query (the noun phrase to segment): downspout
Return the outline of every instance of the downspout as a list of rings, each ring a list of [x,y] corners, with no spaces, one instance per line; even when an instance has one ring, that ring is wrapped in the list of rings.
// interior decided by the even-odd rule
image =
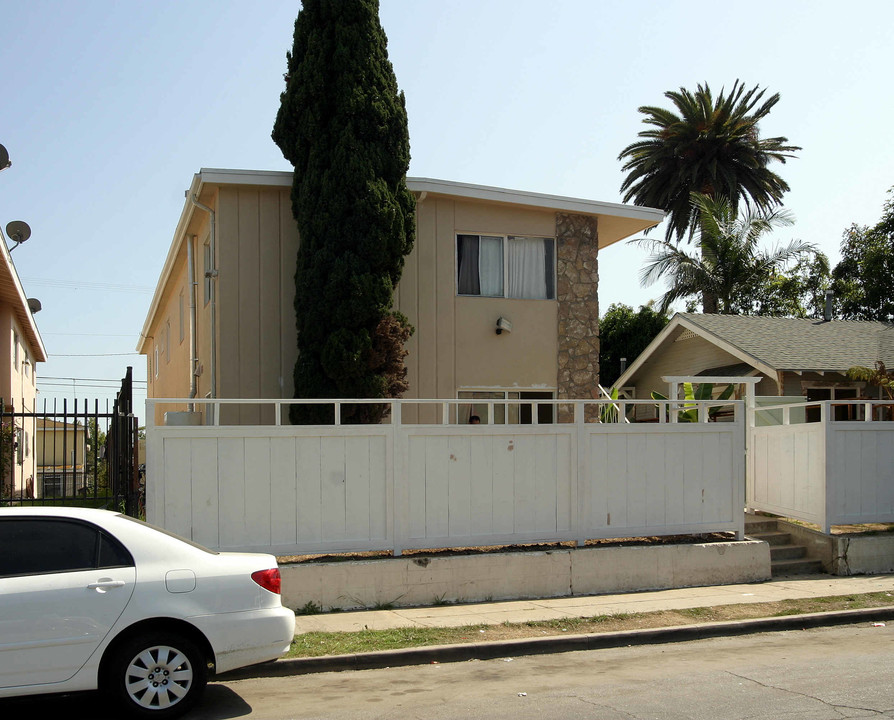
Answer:
[[[197,350],[197,326],[196,289],[194,258],[194,247],[197,237],[193,235],[187,238],[187,255],[189,302],[189,319],[190,385],[189,398],[194,399],[197,394],[197,378],[196,374],[198,365]],[[190,402],[189,411],[194,412],[195,404]]]
[[[211,348],[210,359],[210,398],[217,398],[217,346],[216,337],[217,333],[216,314],[216,282],[218,275],[216,264],[215,211],[199,201],[195,194],[190,197],[192,203],[209,214],[209,238],[211,261],[211,268],[205,271],[205,277],[211,280],[209,296],[210,308],[210,344]]]

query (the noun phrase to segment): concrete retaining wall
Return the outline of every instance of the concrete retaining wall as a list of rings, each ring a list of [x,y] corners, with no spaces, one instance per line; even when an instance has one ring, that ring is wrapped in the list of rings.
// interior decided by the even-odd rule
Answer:
[[[559,549],[541,552],[521,552],[439,557],[400,557],[376,560],[282,565],[283,604],[294,609],[313,603],[325,610],[430,605],[442,602],[470,602],[599,594],[762,581],[770,579],[769,545],[760,541],[738,541],[721,543]]]
[[[809,528],[779,520],[778,527],[791,534],[793,544],[806,546],[809,557],[821,560],[825,571],[831,574],[842,576],[865,574],[878,574],[894,572],[894,536],[889,534],[867,535],[830,536]]]

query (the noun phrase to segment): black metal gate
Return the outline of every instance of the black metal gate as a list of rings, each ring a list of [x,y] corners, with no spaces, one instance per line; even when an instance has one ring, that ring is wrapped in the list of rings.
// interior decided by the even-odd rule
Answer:
[[[74,400],[71,407],[67,400],[39,409],[26,410],[23,402],[19,409],[3,400],[0,415],[0,505],[72,505],[113,509],[135,517],[144,515],[142,481],[138,460],[138,426],[133,410],[132,368],[128,367],[112,409],[107,406],[101,411],[99,401]]]

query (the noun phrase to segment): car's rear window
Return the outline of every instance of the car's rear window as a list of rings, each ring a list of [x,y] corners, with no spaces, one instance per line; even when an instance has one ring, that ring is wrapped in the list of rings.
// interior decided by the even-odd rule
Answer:
[[[116,540],[95,525],[73,519],[44,517],[25,518],[3,518],[0,523],[0,576],[28,575],[78,571],[102,568],[132,566],[134,562],[129,552]]]

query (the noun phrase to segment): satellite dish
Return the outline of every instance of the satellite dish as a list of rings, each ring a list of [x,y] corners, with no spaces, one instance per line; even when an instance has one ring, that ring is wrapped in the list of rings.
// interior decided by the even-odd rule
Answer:
[[[23,243],[29,239],[31,235],[31,230],[28,224],[23,221],[12,221],[6,225],[6,232],[9,237],[15,244],[10,250],[15,249],[19,244]]]
[[[0,143],[0,170],[5,169],[11,166],[11,164],[8,153],[5,147]]]
[[[41,302],[36,298],[28,298],[27,303],[32,314],[38,313],[42,308]]]

